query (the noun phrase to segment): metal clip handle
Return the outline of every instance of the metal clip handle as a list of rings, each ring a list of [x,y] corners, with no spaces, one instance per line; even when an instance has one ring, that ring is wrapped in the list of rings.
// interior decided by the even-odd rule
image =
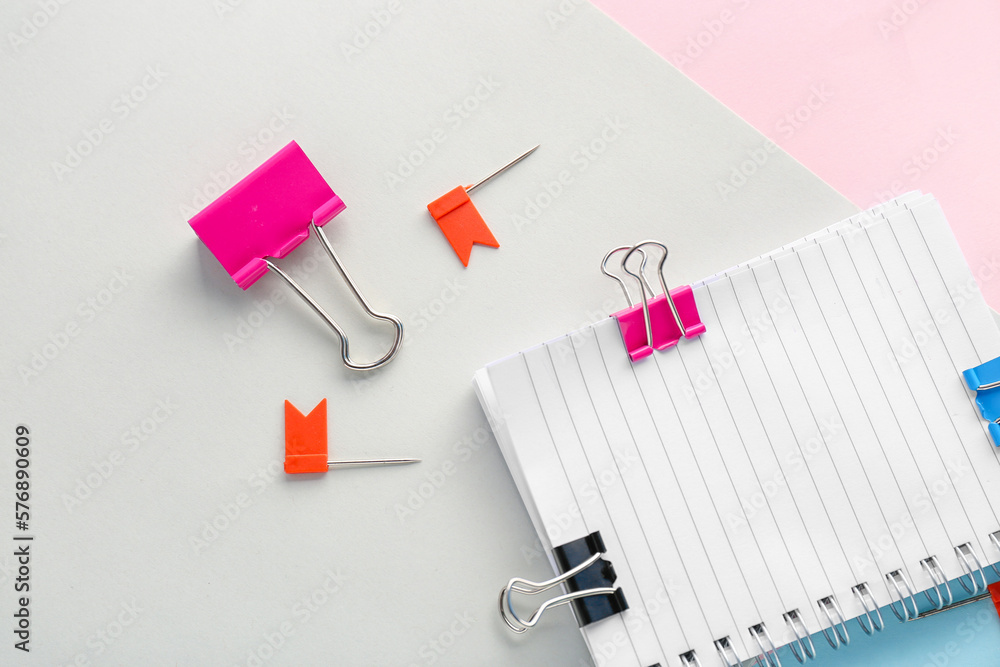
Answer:
[[[638,279],[645,280],[644,275],[645,255],[638,275],[628,269],[627,262],[633,252],[641,252],[642,246],[653,245],[659,247],[663,252],[658,265],[659,281],[672,315],[681,334],[686,337],[688,332],[684,324],[665,280],[664,268],[669,252],[667,246],[661,242],[653,240],[647,240],[637,244],[626,254],[621,263],[623,270]],[[649,344],[652,345],[652,334],[648,303],[644,291],[642,300]]]
[[[263,259],[268,267],[284,280],[339,337],[341,342],[341,354],[344,365],[353,370],[364,371],[377,369],[391,361],[398,351],[401,344],[403,333],[403,323],[393,315],[375,311],[364,296],[339,258],[322,228],[311,222],[310,230],[320,241],[354,296],[369,316],[375,319],[386,321],[392,324],[396,331],[393,343],[388,352],[377,360],[369,363],[359,363],[352,360],[349,353],[349,341],[346,333],[338,324],[293,278],[278,267],[270,256]]]
[[[607,253],[602,261],[601,268],[602,273],[616,281],[620,286],[626,298],[629,307],[632,307],[635,303],[624,280],[619,276],[612,273],[607,269],[607,264],[613,255],[623,251],[631,251],[633,246],[621,246],[613,249]],[[646,253],[640,250],[639,252],[642,258],[640,268],[640,274],[642,277],[640,283],[640,289],[647,289],[651,297],[654,293],[645,276]]]
[[[614,595],[617,589],[610,587],[593,588],[570,593],[552,598],[543,603],[526,619],[522,619],[513,608],[511,599],[514,592],[530,595],[539,594],[563,583],[586,569],[602,558],[603,554],[599,551],[575,567],[560,575],[544,582],[534,582],[520,578],[512,578],[500,593],[498,604],[500,615],[507,626],[514,632],[519,634],[536,625],[545,611],[552,608],[564,605],[581,598],[600,595]]]

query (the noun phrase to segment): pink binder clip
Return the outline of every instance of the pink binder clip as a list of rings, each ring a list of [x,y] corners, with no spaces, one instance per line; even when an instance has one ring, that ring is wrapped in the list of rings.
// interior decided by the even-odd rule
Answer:
[[[612,315],[617,319],[622,337],[632,362],[651,355],[654,349],[661,350],[667,349],[677,344],[681,337],[692,338],[704,332],[705,328],[700,319],[692,289],[688,285],[669,290],[666,284],[663,269],[668,253],[667,246],[657,241],[645,241],[634,246],[625,246],[613,249],[605,257],[602,263],[602,272],[617,281],[622,288],[630,307]],[[644,272],[647,256],[642,247],[648,245],[654,245],[664,250],[657,269],[663,293],[650,299],[647,295],[654,295],[654,290],[646,280]],[[638,281],[642,303],[635,304],[624,281],[607,270],[607,263],[611,256],[622,251],[628,251],[621,264],[622,269]],[[632,271],[627,266],[628,259],[637,251],[642,258],[638,274]]]
[[[334,250],[322,227],[345,209],[345,204],[333,191],[299,146],[293,141],[286,146],[191,219],[189,224],[238,285],[245,291],[270,269],[283,279],[340,337],[342,360],[347,367],[356,370],[371,370],[388,363],[398,351],[402,337],[402,323],[394,316],[374,311],[360,291]],[[312,232],[317,237],[358,301],[371,317],[391,323],[396,330],[394,344],[383,357],[371,363],[356,363],[350,358],[348,336],[331,316],[288,275],[275,264],[274,259],[284,257],[306,240]]]

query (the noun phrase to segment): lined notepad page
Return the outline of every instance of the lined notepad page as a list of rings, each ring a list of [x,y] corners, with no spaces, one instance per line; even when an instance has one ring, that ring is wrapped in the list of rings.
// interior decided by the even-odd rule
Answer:
[[[763,652],[749,628],[762,624],[777,647],[796,639],[787,614],[794,611],[810,635],[830,628],[834,602],[849,620],[865,613],[855,588],[864,583],[879,607],[898,599],[885,574],[897,571],[936,600],[933,574],[972,586],[956,547],[986,563],[1000,560],[989,536],[1000,529],[1000,462],[960,371],[1000,355],[1000,334],[934,198],[914,193],[692,286],[706,333],[635,363],[630,362],[613,317],[496,363],[477,374],[476,388],[545,550],[600,530],[630,610],[581,629],[598,665],[681,665],[679,655],[694,650],[703,665],[724,664],[714,642],[726,637],[742,660]],[[853,621],[842,631],[861,632]]]

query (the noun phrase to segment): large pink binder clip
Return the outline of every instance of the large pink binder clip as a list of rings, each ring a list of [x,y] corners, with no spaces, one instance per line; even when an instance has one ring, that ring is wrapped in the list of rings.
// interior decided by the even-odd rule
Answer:
[[[677,344],[681,337],[690,338],[696,337],[706,330],[701,320],[691,287],[685,285],[669,291],[664,276],[664,265],[669,251],[663,243],[650,240],[631,246],[624,246],[613,249],[605,256],[601,266],[602,272],[619,283],[630,306],[612,315],[618,322],[622,338],[631,360],[635,362],[652,354],[653,350],[665,350]],[[653,297],[655,292],[644,276],[647,256],[641,247],[650,245],[658,246],[663,251],[658,267],[658,271],[662,294]],[[624,280],[608,271],[607,262],[615,253],[627,251],[621,263],[622,269],[638,281],[641,298],[640,303],[635,303]],[[626,264],[633,253],[639,253],[641,260],[639,271],[634,273]]]
[[[372,370],[389,362],[399,349],[402,338],[402,322],[395,316],[374,311],[362,294],[334,250],[322,227],[345,209],[345,204],[333,191],[299,146],[293,141],[236,184],[189,221],[190,226],[240,287],[246,290],[269,270],[281,277],[340,337],[342,362],[353,370]],[[373,318],[390,322],[396,330],[393,346],[382,358],[370,363],[357,363],[350,358],[348,337],[334,319],[285,272],[276,265],[274,259],[285,257],[307,239],[311,233],[315,234],[362,307]]]

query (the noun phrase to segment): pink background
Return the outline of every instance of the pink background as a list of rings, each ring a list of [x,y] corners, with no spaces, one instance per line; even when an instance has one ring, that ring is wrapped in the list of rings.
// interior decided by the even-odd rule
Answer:
[[[913,188],[937,195],[989,303],[1000,310],[1000,229],[995,194],[1000,168],[1000,48],[1000,6],[994,1],[931,2],[927,0],[874,0],[821,3],[786,0],[710,0],[688,3],[653,0],[594,0],[595,4],[861,208]]]

